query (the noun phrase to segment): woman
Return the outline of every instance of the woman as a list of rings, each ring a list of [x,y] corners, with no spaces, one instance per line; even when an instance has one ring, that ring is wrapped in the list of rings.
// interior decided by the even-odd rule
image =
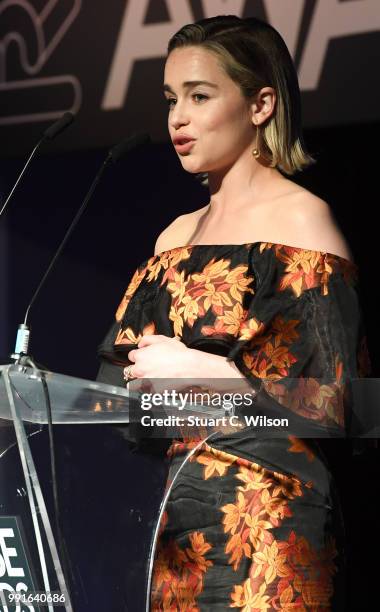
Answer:
[[[334,220],[328,204],[286,177],[314,162],[305,150],[301,133],[300,94],[295,70],[285,43],[275,29],[258,19],[218,16],[185,26],[170,39],[163,88],[169,106],[168,131],[185,171],[207,176],[211,199],[205,207],[175,219],[158,237],[154,255],[137,269],[120,305],[114,324],[100,349],[103,360],[98,379],[120,384],[124,373],[125,379],[186,378],[232,379],[248,381],[255,390],[257,410],[275,407],[316,427],[344,431],[345,380],[366,374],[365,345],[355,293],[356,269],[348,245]],[[333,480],[316,441],[290,436],[270,439],[254,438],[248,428],[231,434],[220,432],[202,443],[194,439],[173,441],[168,452],[172,462],[169,482],[173,481],[160,525],[151,592],[151,610],[219,611],[234,608],[245,610],[344,610],[344,534]]]

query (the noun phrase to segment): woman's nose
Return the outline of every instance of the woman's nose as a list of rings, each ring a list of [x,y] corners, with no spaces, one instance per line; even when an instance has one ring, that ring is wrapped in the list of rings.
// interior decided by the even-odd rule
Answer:
[[[189,118],[188,113],[185,108],[183,104],[179,104],[177,100],[177,102],[170,114],[170,124],[173,128],[178,129],[182,125],[187,125],[189,122]]]

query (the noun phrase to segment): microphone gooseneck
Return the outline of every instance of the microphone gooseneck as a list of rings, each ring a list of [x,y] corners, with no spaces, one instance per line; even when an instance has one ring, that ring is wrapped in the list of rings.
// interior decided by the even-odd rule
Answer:
[[[116,145],[109,151],[89,189],[82,203],[61,242],[31,299],[26,311],[23,323],[19,325],[17,334],[15,351],[11,357],[16,360],[16,364],[21,362],[23,357],[28,356],[30,333],[30,329],[28,325],[28,319],[31,308],[40,292],[55,264],[88,204],[104,171],[111,160],[115,163],[125,155],[140,146],[150,142],[150,134],[143,133],[136,134],[124,140]]]
[[[40,147],[44,142],[46,140],[51,140],[54,138],[73,122],[74,118],[73,114],[67,111],[63,116],[44,131],[40,140],[35,146],[26,162],[13,187],[2,207],[0,211],[0,216],[3,214],[16,189],[22,178],[27,168]]]

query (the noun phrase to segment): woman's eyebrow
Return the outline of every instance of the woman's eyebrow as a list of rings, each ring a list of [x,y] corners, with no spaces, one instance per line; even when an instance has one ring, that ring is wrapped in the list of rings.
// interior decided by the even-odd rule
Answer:
[[[207,85],[214,88],[218,88],[218,84],[212,83],[206,80],[194,80],[192,81],[186,81],[182,83],[182,87],[184,88],[188,88],[193,87],[199,85]],[[166,92],[175,93],[169,84],[164,84],[163,87],[163,91]]]

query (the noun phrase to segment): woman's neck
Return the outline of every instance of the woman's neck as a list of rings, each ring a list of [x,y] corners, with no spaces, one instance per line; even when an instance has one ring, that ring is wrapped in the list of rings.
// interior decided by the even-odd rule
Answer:
[[[265,201],[270,201],[283,186],[286,183],[290,183],[281,174],[277,169],[263,166],[253,160],[249,160],[250,166],[244,167],[244,163],[238,166],[231,167],[227,170],[219,172],[209,172],[208,177],[210,196],[210,212],[218,210],[220,214],[236,213],[243,206],[249,202],[250,207],[258,206]]]

